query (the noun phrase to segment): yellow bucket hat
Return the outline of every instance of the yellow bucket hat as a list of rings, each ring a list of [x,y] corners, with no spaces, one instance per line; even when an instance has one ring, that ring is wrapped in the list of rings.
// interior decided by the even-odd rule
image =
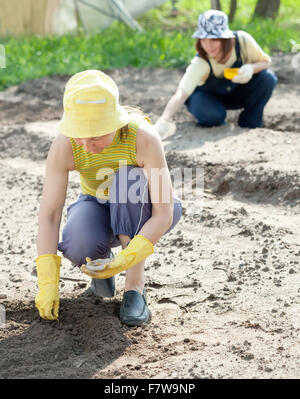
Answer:
[[[65,136],[75,138],[87,138],[101,136],[108,134],[126,125],[129,121],[129,116],[126,110],[119,105],[119,92],[115,83],[109,76],[102,72],[97,70],[86,70],[73,75],[66,84],[63,100],[64,112],[61,120],[58,126],[59,131]]]

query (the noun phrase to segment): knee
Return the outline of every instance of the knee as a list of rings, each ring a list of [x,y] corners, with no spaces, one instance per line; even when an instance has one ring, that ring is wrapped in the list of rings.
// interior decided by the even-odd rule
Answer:
[[[96,242],[93,238],[86,235],[76,234],[78,235],[72,235],[72,237],[66,237],[59,245],[58,249],[63,253],[64,257],[70,260],[73,264],[80,265],[86,262],[86,257],[93,259],[109,257],[110,251],[109,243]]]
[[[181,202],[177,199],[174,198],[174,202],[173,215],[172,222],[169,228],[165,234],[167,233],[175,227],[179,221],[182,215],[182,206]]]
[[[223,125],[226,117],[226,111],[227,110],[216,107],[210,109],[204,108],[201,111],[201,113],[198,113],[197,117],[198,123],[201,126],[206,126],[208,127],[215,126]]]
[[[276,85],[278,80],[277,76],[270,70],[264,70],[258,74],[258,77],[260,82],[260,86],[263,91],[268,92],[272,92]]]
[[[196,114],[201,106],[199,106],[199,96],[197,92],[195,92],[186,100],[185,104],[188,110],[188,111],[194,115]]]
[[[224,106],[216,99],[216,101],[210,98],[206,97],[201,93],[196,92],[192,94],[186,103],[187,109],[188,107],[189,112],[193,114],[197,120],[200,126],[215,126],[222,125],[226,117],[226,110]]]
[[[276,75],[272,71],[268,70],[267,69],[265,78],[266,80],[266,84],[269,89],[273,90],[275,87],[277,83],[278,79]]]
[[[171,228],[173,228],[179,221],[182,215],[182,205],[180,201],[178,200],[179,201],[174,201],[174,205],[173,218]]]
[[[218,126],[223,124],[226,117],[226,111],[222,109],[215,109],[213,110],[205,111],[202,116],[198,123],[204,126]]]

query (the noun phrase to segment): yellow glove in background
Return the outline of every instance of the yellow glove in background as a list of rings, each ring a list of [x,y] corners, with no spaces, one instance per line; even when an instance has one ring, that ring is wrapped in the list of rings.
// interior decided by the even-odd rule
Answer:
[[[116,257],[109,263],[106,264],[103,268],[103,270],[95,271],[88,270],[88,263],[81,266],[81,271],[86,274],[93,278],[106,279],[115,275],[131,267],[145,259],[153,253],[154,249],[153,245],[148,239],[141,235],[136,235],[130,242],[126,248],[120,251]],[[91,261],[87,257],[87,262]]]
[[[59,281],[60,275],[61,257],[57,255],[41,255],[36,259],[38,282],[39,291],[35,301],[36,306],[39,311],[40,317],[50,320],[54,320],[58,319],[59,301]]]

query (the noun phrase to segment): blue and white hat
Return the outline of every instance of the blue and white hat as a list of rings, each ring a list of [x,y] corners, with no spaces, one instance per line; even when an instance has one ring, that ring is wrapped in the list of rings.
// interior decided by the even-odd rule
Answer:
[[[218,38],[222,38],[226,39],[229,38],[233,38],[234,36],[233,32],[229,29],[228,24],[228,19],[227,15],[223,12],[218,10],[209,10],[199,15],[198,22],[198,30],[194,33],[192,37],[202,39],[207,38],[211,38],[215,39]]]

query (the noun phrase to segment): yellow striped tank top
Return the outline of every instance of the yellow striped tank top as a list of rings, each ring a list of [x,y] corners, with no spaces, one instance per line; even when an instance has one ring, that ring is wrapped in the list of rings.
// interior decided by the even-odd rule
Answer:
[[[101,199],[109,199],[109,188],[113,180],[115,174],[121,166],[127,165],[138,166],[136,160],[136,138],[137,130],[141,121],[145,116],[135,114],[130,115],[131,119],[128,125],[126,137],[121,139],[121,129],[117,130],[115,135],[111,144],[98,154],[94,154],[87,151],[82,146],[77,144],[71,137],[71,142],[75,166],[75,170],[80,173],[80,184],[82,193],[92,195]]]

